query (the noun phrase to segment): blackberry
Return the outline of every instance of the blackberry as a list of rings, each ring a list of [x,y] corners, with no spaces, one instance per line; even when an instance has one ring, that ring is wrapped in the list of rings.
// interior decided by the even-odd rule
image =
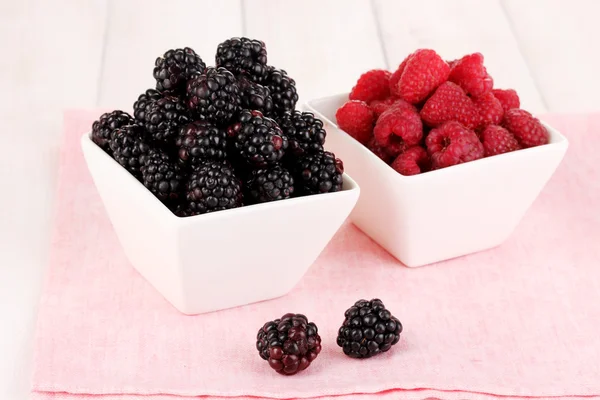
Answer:
[[[217,67],[223,67],[230,71],[237,76],[243,74],[249,76],[251,80],[258,83],[262,82],[266,79],[268,71],[267,66],[267,54],[265,44],[261,41],[251,39],[243,37],[234,37],[218,45],[215,59]]]
[[[119,110],[114,111],[101,115],[99,119],[92,124],[92,141],[106,151],[110,153],[110,146],[109,142],[113,131],[123,126],[133,124],[134,120],[129,114]]]
[[[336,192],[342,190],[343,184],[343,179],[342,175],[344,170],[342,161],[336,157],[333,153],[325,151],[326,152],[309,153],[297,160],[293,166],[294,177],[296,185],[296,189],[301,193],[298,194],[305,195],[332,192]]]
[[[286,71],[277,69],[273,67],[270,67],[266,83],[272,97],[274,106],[274,112],[280,115],[287,111],[294,111],[298,98],[295,81],[287,75]]]
[[[140,169],[142,174],[142,182],[157,198],[163,202],[172,204],[180,198],[183,186],[183,175],[178,165],[172,162],[167,154],[162,151],[151,150],[144,159]]]
[[[196,121],[181,127],[176,142],[179,160],[183,165],[197,165],[206,160],[224,160],[226,156],[226,132],[207,121]]]
[[[144,138],[145,134],[143,127],[136,125],[127,125],[117,129],[111,134],[110,147],[113,153],[114,159],[131,173],[139,179],[141,176],[140,166],[143,164],[145,157],[151,149]]]
[[[165,143],[174,143],[181,126],[189,122],[190,118],[189,113],[184,104],[179,98],[172,96],[166,96],[147,105],[144,116],[145,121],[144,124],[148,134],[154,141]]]
[[[269,118],[265,117],[258,111],[243,110],[239,115],[236,123],[230,126],[227,133],[232,142],[232,145],[237,156],[250,165],[256,167],[261,167],[278,162],[284,155],[284,153],[288,146],[288,141],[275,121]]]
[[[369,358],[383,352],[387,351],[399,341],[403,327],[399,320],[392,315],[385,307],[381,300],[374,299],[370,301],[362,300],[357,301],[354,305],[345,312],[345,320],[338,333],[337,340],[338,346],[342,347],[344,353],[349,356],[355,358]]]
[[[321,350],[321,339],[319,335],[317,326],[313,323],[308,321],[307,317],[301,314],[287,313],[279,319],[265,323],[263,327],[258,330],[256,346],[261,358],[268,361],[271,368],[283,375],[293,375],[307,368],[317,357]]]
[[[186,85],[187,81],[195,76],[203,73],[206,69],[206,65],[200,57],[195,53],[193,49],[187,47],[182,49],[172,49],[167,51],[163,56],[156,59],[153,75],[156,80],[156,90],[163,91],[175,94],[181,94],[185,93]]]
[[[326,134],[322,121],[309,112],[292,111],[284,113],[278,120],[281,129],[288,138],[289,144],[289,153],[297,157],[307,153],[312,153],[322,151],[325,140]]]
[[[248,194],[247,198],[249,202],[260,203],[290,198],[294,191],[294,182],[293,178],[289,172],[279,165],[276,165],[265,168],[252,171],[250,178],[245,186]]]
[[[228,164],[221,161],[207,161],[194,169],[188,179],[186,187],[186,202],[184,210],[189,215],[196,215],[216,211],[234,208],[242,206],[242,189],[240,180],[237,178],[232,167]]]
[[[133,107],[134,112],[133,113],[136,120],[143,124],[145,121],[145,111],[147,106],[163,97],[162,93],[154,89],[147,89],[146,92],[139,95],[138,99],[134,102]]]
[[[222,126],[228,124],[236,113],[240,110],[241,100],[241,94],[236,80],[233,74],[224,68],[216,68],[208,67],[205,73],[196,78],[189,81],[187,85],[187,102],[189,109],[199,114],[201,119],[205,119]]]
[[[242,108],[252,110],[258,110],[265,116],[270,116],[273,110],[273,101],[268,88],[257,83],[255,83],[244,77],[240,77],[238,80],[238,84],[240,88],[241,94]]]

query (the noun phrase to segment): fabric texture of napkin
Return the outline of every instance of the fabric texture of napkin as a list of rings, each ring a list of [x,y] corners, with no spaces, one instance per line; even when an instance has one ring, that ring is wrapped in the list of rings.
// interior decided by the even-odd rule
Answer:
[[[33,400],[189,400],[193,398],[306,398],[368,400],[416,399],[569,398],[600,398],[600,128],[600,115],[546,116],[545,120],[569,137],[570,146],[564,161],[510,238],[499,248],[416,269],[406,268],[349,222],[344,225],[295,289],[283,298],[198,316],[184,316],[163,299],[128,263],[112,228],[83,159],[78,141],[100,112],[75,111],[65,114],[65,138],[61,153],[55,235],[48,279],[42,297],[37,331],[32,394]],[[293,377],[278,376],[255,351],[256,332],[263,323],[289,312],[302,312],[318,325],[324,350],[307,370]],[[334,342],[345,310],[359,298],[380,298],[405,327],[399,344],[383,355],[367,360],[348,359]]]

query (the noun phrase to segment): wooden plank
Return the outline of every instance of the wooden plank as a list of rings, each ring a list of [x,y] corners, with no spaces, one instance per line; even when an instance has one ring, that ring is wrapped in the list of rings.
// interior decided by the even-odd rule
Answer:
[[[536,87],[526,63],[519,51],[518,43],[512,33],[510,25],[498,1],[494,0],[457,0],[450,2],[443,0],[430,0],[414,2],[387,0],[374,0],[376,12],[380,25],[385,50],[390,64],[394,68],[409,54],[417,48],[432,48],[446,59],[451,60],[472,52],[480,52],[484,55],[486,67],[495,80],[495,86],[501,88],[514,88],[520,93],[523,107],[534,112],[545,112],[545,105]]]
[[[109,10],[109,24],[107,33],[104,63],[98,104],[103,107],[123,109],[129,111],[140,93],[156,85],[152,75],[155,59],[170,48],[192,47],[203,59],[207,65],[214,65],[214,55],[218,44],[231,36],[239,36],[242,32],[242,23],[241,6],[238,0],[213,1],[209,0],[186,0],[166,3],[160,0],[142,0],[124,1],[111,0]]]
[[[600,80],[598,76],[600,69],[600,54],[597,43],[600,33],[598,18],[600,14],[600,3],[596,0],[530,0],[526,1],[512,0],[505,0],[503,4],[514,30],[525,58],[529,65],[540,90],[547,102],[549,110],[554,111],[588,112],[600,110]]]
[[[350,91],[360,74],[369,69],[386,67],[385,59],[379,42],[375,19],[370,2],[365,0],[346,0],[324,1],[319,0],[289,1],[250,0],[244,2],[246,17],[245,23],[247,36],[265,41],[268,51],[269,64],[285,70],[296,80],[300,98],[299,105],[312,98]]]

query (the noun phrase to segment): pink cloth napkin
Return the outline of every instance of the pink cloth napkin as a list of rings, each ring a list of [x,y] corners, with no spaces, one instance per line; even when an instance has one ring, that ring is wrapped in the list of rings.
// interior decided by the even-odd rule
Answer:
[[[545,119],[568,136],[572,144],[564,161],[509,241],[496,249],[417,269],[407,269],[351,224],[345,224],[299,284],[289,295],[275,300],[194,317],[184,316],[174,309],[129,265],[115,236],[83,160],[79,146],[79,136],[88,129],[99,112],[73,112],[65,115],[66,134],[61,160],[56,232],[48,281],[42,297],[38,324],[32,399],[175,400],[201,397],[278,398],[348,398],[353,400],[438,398],[442,399],[539,398],[600,398],[600,164],[600,114],[585,116],[549,116]],[[256,354],[255,339],[259,326],[288,312],[303,312],[319,326],[324,351],[307,371],[292,377],[279,376]],[[399,344],[389,352],[367,361],[346,358],[334,342],[345,311],[356,299],[379,297],[406,326]]]

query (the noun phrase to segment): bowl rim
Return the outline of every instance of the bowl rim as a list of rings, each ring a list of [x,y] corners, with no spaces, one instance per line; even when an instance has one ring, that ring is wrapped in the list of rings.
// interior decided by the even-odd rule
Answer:
[[[360,188],[356,181],[350,177],[347,173],[343,172],[343,180],[344,186],[341,191],[316,195],[305,196],[264,203],[247,205],[235,208],[186,217],[180,217],[176,215],[163,203],[146,188],[143,184],[91,139],[91,131],[87,131],[81,137],[81,146],[87,148],[104,163],[108,163],[114,167],[118,167],[117,172],[132,183],[132,188],[153,207],[161,217],[171,223],[188,224],[216,218],[233,217],[237,214],[262,211],[267,208],[274,207],[292,207],[296,204],[323,200],[324,196],[328,198],[345,196],[359,194]],[[89,170],[89,161],[84,157]]]
[[[393,168],[378,157],[365,146],[347,133],[337,125],[337,122],[330,119],[321,112],[315,103],[322,103],[336,101],[343,99],[348,99],[349,93],[347,92],[328,96],[312,99],[304,103],[305,109],[313,113],[325,122],[329,123],[335,128],[344,133],[343,139],[351,143],[356,147],[360,147],[361,155],[370,159],[380,167],[387,167],[388,171],[393,171],[396,179],[413,182],[421,180],[436,178],[440,178],[447,174],[458,173],[463,170],[474,166],[480,166],[485,163],[502,163],[510,160],[515,157],[524,157],[541,152],[551,151],[558,147],[568,149],[569,141],[565,136],[542,119],[540,121],[550,134],[550,142],[544,145],[522,149],[476,160],[439,169],[420,174],[408,176],[397,173]]]

